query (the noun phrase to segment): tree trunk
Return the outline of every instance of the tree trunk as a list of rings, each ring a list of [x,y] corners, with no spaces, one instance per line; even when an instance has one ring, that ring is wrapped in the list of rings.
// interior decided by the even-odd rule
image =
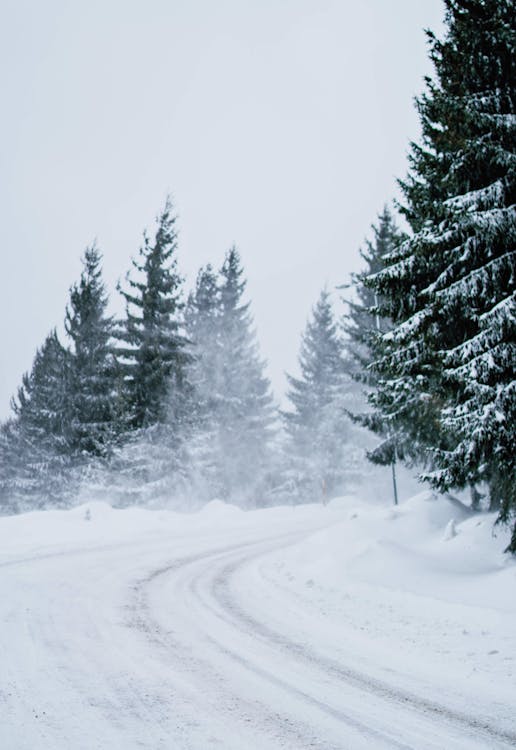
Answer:
[[[476,488],[475,484],[471,484],[470,487],[471,505],[471,509],[476,512],[480,510],[480,503],[483,496]]]
[[[512,534],[511,536],[511,540],[509,544],[505,550],[506,553],[511,553],[516,556],[516,523],[515,521],[513,528]]]

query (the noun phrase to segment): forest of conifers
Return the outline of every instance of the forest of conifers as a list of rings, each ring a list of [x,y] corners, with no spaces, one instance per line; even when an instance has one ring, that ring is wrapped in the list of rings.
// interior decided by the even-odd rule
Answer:
[[[12,403],[12,416],[0,429],[0,509],[5,513],[74,504],[84,488],[117,504],[204,501],[217,497],[247,506],[318,500],[341,493],[362,478],[365,454],[377,465],[403,461],[440,492],[469,489],[473,508],[498,510],[500,522],[514,525],[509,551],[516,552],[516,343],[515,308],[516,81],[514,4],[508,0],[448,0],[444,38],[428,37],[434,72],[417,104],[422,138],[410,146],[408,175],[399,183],[401,196],[395,207],[382,209],[362,250],[363,270],[352,277],[344,316],[337,316],[326,288],[315,303],[300,345],[299,375],[289,377],[288,405],[281,413],[276,407],[255,337],[242,260],[232,247],[219,265],[200,268],[193,290],[186,291],[177,260],[177,220],[172,203],[167,200],[117,293],[124,297],[126,313],[120,320],[108,315],[108,293],[102,279],[102,256],[95,244],[84,251],[82,276],[72,287],[64,316],[64,338],[53,329],[42,344]]]

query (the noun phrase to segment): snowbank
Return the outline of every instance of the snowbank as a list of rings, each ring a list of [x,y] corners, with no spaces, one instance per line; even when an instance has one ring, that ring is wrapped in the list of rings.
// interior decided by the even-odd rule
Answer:
[[[477,515],[441,496],[423,492],[397,507],[381,507],[368,505],[355,498],[340,498],[330,503],[330,509],[338,510],[347,517],[315,535],[294,553],[292,564],[300,572],[326,585],[338,586],[342,582],[351,580],[436,597],[469,604],[490,605],[516,612],[516,598],[506,596],[516,582],[516,563],[502,552],[509,540],[509,530],[493,526],[497,514]]]
[[[336,522],[297,545],[282,551],[263,566],[264,575],[295,601],[302,601],[304,607],[325,616],[329,628],[320,638],[344,650],[349,656],[368,653],[372,672],[400,676],[409,685],[411,680],[456,693],[458,702],[468,696],[468,700],[493,704],[516,689],[516,561],[502,552],[510,538],[508,530],[493,526],[497,514],[474,514],[443,497],[425,491],[396,507],[374,506],[353,498],[339,498],[328,505]]]

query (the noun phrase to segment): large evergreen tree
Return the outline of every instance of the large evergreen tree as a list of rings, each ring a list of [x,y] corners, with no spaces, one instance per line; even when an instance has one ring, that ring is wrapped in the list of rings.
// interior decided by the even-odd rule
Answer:
[[[171,391],[184,388],[184,372],[188,357],[186,350],[187,341],[182,332],[180,315],[183,307],[181,300],[182,279],[177,270],[177,234],[171,201],[167,199],[165,207],[157,219],[157,229],[153,241],[145,234],[139,258],[132,261],[136,278],[127,277],[129,291],[120,290],[126,302],[126,318],[118,335],[125,345],[118,351],[124,362],[125,378],[128,395],[131,423],[134,428],[147,427],[167,421]]]
[[[127,431],[122,445],[116,449],[106,481],[115,495],[117,504],[164,502],[177,499],[185,483],[186,463],[185,445],[189,427],[190,388],[186,375],[186,369],[189,362],[188,341],[183,332],[182,278],[177,269],[177,236],[172,205],[169,198],[157,219],[157,228],[153,240],[145,233],[138,260],[133,260],[133,276],[127,274],[128,290],[120,290],[126,302],[126,317],[117,330],[117,337],[122,343],[117,352],[124,379]]]
[[[380,385],[374,400],[380,412],[427,451],[435,470],[427,476],[442,490],[484,480],[489,486],[492,506],[501,505],[501,519],[507,521],[516,514],[515,454],[516,432],[515,348],[516,132],[516,36],[513,0],[445,0],[447,31],[442,42],[429,35],[435,72],[418,104],[423,134],[422,145],[412,144],[410,172],[402,187],[405,198],[404,213],[414,233],[389,256],[386,269],[370,279],[371,287],[384,298],[383,314],[392,318],[396,327],[383,338],[376,368]],[[510,549],[516,552],[516,527]]]
[[[356,447],[351,445],[350,437],[354,430],[347,413],[353,399],[354,383],[346,372],[344,351],[328,292],[323,290],[315,306],[302,338],[299,360],[300,377],[288,376],[290,389],[287,395],[293,408],[283,414],[288,439],[286,449],[294,474],[299,493],[302,498],[314,501],[335,493],[355,471],[358,458]]]
[[[274,416],[269,382],[264,373],[264,364],[259,355],[248,304],[242,301],[246,285],[238,252],[233,247],[227,254],[219,275],[215,275],[209,266],[199,273],[195,289],[189,300],[187,311],[188,333],[193,343],[193,361],[191,367],[191,376],[195,405],[194,409],[196,422],[193,437],[194,466],[201,475],[208,493],[241,503],[259,501],[268,464],[270,441]]]
[[[9,499],[10,509],[17,511],[43,507],[47,504],[58,505],[66,503],[71,491],[71,460],[67,426],[68,404],[68,392],[70,356],[59,341],[56,332],[52,331],[36,354],[31,372],[24,375],[17,397],[12,402],[14,417],[2,427],[1,448],[3,455],[3,468],[1,482],[5,497]]]
[[[265,375],[265,363],[261,360],[249,308],[251,303],[242,302],[246,284],[239,254],[234,246],[228,251],[220,272],[220,306],[219,329],[220,357],[214,380],[214,387],[217,400],[216,412],[218,429],[219,462],[223,495],[240,499],[255,499],[267,467],[269,445],[274,420],[273,401],[269,381]]]
[[[86,250],[83,260],[83,269],[80,281],[71,288],[69,305],[66,314],[65,327],[72,344],[70,356],[67,402],[68,438],[72,453],[78,457],[103,457],[107,455],[119,429],[120,419],[120,395],[117,388],[119,380],[112,339],[113,331],[113,321],[106,313],[108,301],[104,284],[101,278],[101,255],[94,244]]]

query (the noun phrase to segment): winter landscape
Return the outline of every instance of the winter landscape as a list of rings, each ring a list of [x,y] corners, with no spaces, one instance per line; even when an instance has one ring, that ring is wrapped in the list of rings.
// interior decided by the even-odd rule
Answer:
[[[123,258],[113,281],[114,260],[102,237],[111,235],[100,204],[111,180],[108,164],[90,152],[101,177],[96,206],[104,234],[86,244],[75,279],[68,278],[60,316],[53,304],[69,252],[48,249],[48,309],[29,290],[38,261],[9,260],[4,297],[13,323],[5,333],[2,397],[11,406],[0,415],[0,748],[8,750],[306,750],[471,750],[516,748],[516,54],[516,11],[513,0],[425,0],[418,12],[439,12],[438,28],[426,32],[426,63],[413,107],[418,133],[403,133],[408,153],[397,183],[387,168],[368,164],[371,196],[349,189],[346,226],[325,223],[339,192],[329,176],[323,210],[312,195],[315,216],[278,203],[267,226],[281,245],[261,254],[259,228],[246,226],[236,202],[227,213],[249,242],[217,242],[228,230],[224,218],[213,223],[213,250],[199,251],[211,232],[195,235],[177,187],[161,189],[156,217]],[[55,95],[76,55],[65,39],[89,44],[88,22],[105,31],[98,44],[128,53],[111,90],[109,68],[83,67],[78,92],[113,99],[141,83],[124,43],[149,30],[183,29],[179,51],[198,44],[199,60],[185,70],[184,103],[204,78],[213,122],[231,84],[219,79],[221,102],[211,101],[209,67],[224,69],[230,59],[216,45],[249,42],[232,84],[243,93],[251,70],[257,94],[280,82],[268,101],[275,132],[300,114],[283,90],[283,74],[305,100],[305,79],[315,108],[333,94],[330,73],[341,52],[338,29],[367,21],[373,30],[364,43],[373,56],[387,29],[414,36],[414,5],[400,0],[401,24],[376,0],[355,11],[350,4],[273,3],[245,10],[230,1],[217,16],[207,3],[156,3],[147,9],[128,7],[122,22],[93,3],[82,20],[69,9],[51,20],[32,3],[9,10],[12,38],[46,29],[53,44],[37,42],[15,75],[34,75],[34,89],[19,87],[34,104],[40,91]],[[19,132],[11,161],[13,192],[5,205],[8,227],[25,199],[21,172],[37,187],[42,175],[20,155],[26,132],[19,99]],[[25,216],[19,242],[30,248],[36,225],[77,232],[89,210]],[[229,173],[254,146],[229,137],[219,143]],[[361,232],[362,244],[347,250],[356,218],[370,200],[379,200]],[[13,396],[8,386],[38,330],[45,330]],[[200,184],[210,178],[208,160],[193,190],[178,166],[179,184],[206,209]],[[280,164],[289,137],[262,143],[276,155],[280,191],[286,184]],[[367,163],[368,143],[354,140],[341,154],[353,173],[353,151]],[[260,189],[258,162],[249,161],[242,195]],[[209,202],[219,214],[231,178]],[[76,78],[73,83],[62,133],[69,133]],[[185,122],[207,134],[209,118],[198,124],[192,108]],[[348,109],[328,107],[329,118],[349,120]],[[149,44],[148,75],[161,55]],[[259,140],[265,121],[256,121],[248,136]],[[47,132],[41,147],[50,159],[52,138]],[[152,159],[164,155],[163,142],[156,138]],[[262,323],[272,358],[263,357]],[[307,248],[321,231],[321,250]],[[356,88],[355,110],[367,94]],[[295,310],[304,310],[295,326],[289,327]],[[321,39],[335,42],[335,58]],[[387,44],[382,55],[401,55]],[[390,136],[380,148],[394,152]],[[274,164],[266,183],[274,190]],[[36,246],[45,258],[46,240]]]

